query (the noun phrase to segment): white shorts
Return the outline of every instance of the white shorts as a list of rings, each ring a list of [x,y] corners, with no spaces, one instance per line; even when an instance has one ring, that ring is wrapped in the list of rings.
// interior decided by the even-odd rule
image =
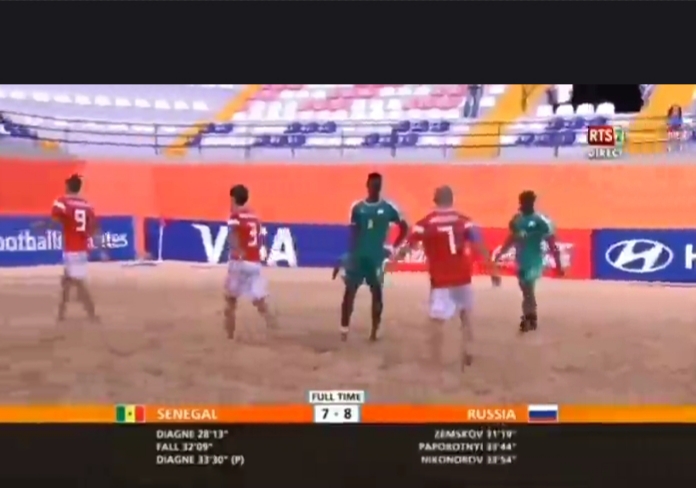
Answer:
[[[225,286],[225,290],[228,296],[237,298],[242,297],[246,297],[252,300],[258,300],[264,298],[268,295],[266,281],[262,275],[262,265],[259,263],[244,261],[230,261],[228,264],[228,271]]]
[[[473,302],[473,292],[470,284],[455,287],[431,289],[429,309],[429,316],[434,319],[445,320],[450,319],[462,311],[467,311],[471,310]]]
[[[88,259],[88,252],[63,252],[64,271],[66,276],[73,279],[82,280],[87,277]]]

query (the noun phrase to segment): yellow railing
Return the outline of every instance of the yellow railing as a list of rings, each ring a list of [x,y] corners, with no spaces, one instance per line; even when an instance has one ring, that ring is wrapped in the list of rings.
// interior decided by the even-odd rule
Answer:
[[[395,157],[399,152],[426,149],[438,149],[446,158],[455,149],[467,144],[467,133],[446,130],[423,132],[412,126],[410,132],[398,132],[398,122],[343,121],[337,125],[330,122],[317,123],[316,131],[306,132],[307,122],[296,131],[290,130],[293,124],[264,122],[256,124],[248,123],[210,124],[210,131],[203,136],[191,136],[184,145],[180,135],[195,125],[150,124],[41,117],[9,112],[2,113],[13,121],[25,120],[29,122],[18,124],[24,129],[21,134],[16,130],[0,130],[0,145],[3,137],[27,140],[46,148],[64,147],[69,150],[81,145],[147,148],[158,154],[171,147],[185,147],[195,152],[234,148],[249,153],[261,148],[288,150],[293,156],[298,152],[312,150],[335,150],[376,149],[389,150]],[[564,150],[583,146],[577,142],[570,146],[565,145],[561,136],[541,132],[538,125],[548,122],[538,119],[517,121],[511,133],[509,123],[463,120],[452,122],[450,126],[477,125],[477,147],[497,148],[497,156],[509,149],[546,149],[558,157]],[[652,128],[644,131],[632,141],[642,144],[664,142],[667,135],[665,118],[652,118],[656,122],[644,125]],[[518,141],[515,136],[524,135],[526,124],[535,139],[526,144]],[[586,127],[578,130],[563,129],[554,134],[574,132],[577,138],[588,131]],[[275,128],[272,135],[255,134],[256,128]],[[688,127],[684,131],[684,140],[691,140],[692,131]],[[625,138],[630,142],[632,134],[628,131]],[[616,116],[627,121],[635,118]],[[360,126],[359,135],[354,129]],[[366,138],[372,131],[373,137]]]

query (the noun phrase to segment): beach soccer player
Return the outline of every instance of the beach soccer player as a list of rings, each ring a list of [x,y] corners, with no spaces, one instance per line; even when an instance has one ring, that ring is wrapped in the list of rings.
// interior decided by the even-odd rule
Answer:
[[[267,301],[268,296],[267,283],[262,274],[262,267],[261,250],[262,244],[261,221],[257,216],[247,205],[250,197],[249,190],[243,185],[235,185],[230,189],[231,211],[228,221],[229,231],[228,235],[230,251],[228,266],[228,271],[225,283],[225,315],[224,326],[229,339],[233,339],[236,331],[236,315],[238,300],[242,298],[248,298],[265,321],[268,328],[275,328],[275,318],[269,308]]]
[[[513,216],[508,225],[509,233],[496,258],[498,262],[514,245],[517,270],[517,277],[522,296],[522,316],[519,326],[521,333],[536,330],[538,325],[536,287],[538,280],[542,277],[544,269],[544,242],[546,242],[554,260],[558,276],[564,275],[559,248],[556,244],[553,225],[550,219],[535,210],[536,196],[533,191],[524,191],[519,196],[519,211]]]
[[[80,195],[83,183],[81,176],[74,174],[65,181],[65,194],[55,199],[51,209],[51,220],[38,222],[32,226],[35,230],[51,227],[55,224],[61,226],[63,239],[63,259],[64,269],[61,278],[61,290],[57,318],[59,322],[65,319],[66,311],[70,298],[71,290],[76,289],[78,300],[83,306],[90,320],[97,321],[98,319],[93,298],[86,282],[89,258],[89,253],[92,247],[101,248],[102,241],[99,228],[93,207],[87,200]],[[108,255],[102,250],[100,253],[102,260],[106,260]]]
[[[391,202],[381,197],[383,178],[379,173],[369,173],[366,184],[367,197],[353,204],[350,213],[351,222],[350,231],[349,255],[345,271],[345,286],[341,309],[341,340],[347,340],[355,299],[359,288],[364,282],[369,288],[372,296],[371,313],[372,320],[370,341],[376,341],[381,322],[383,307],[383,289],[384,251],[391,223],[399,226],[399,233],[396,239],[395,246],[401,245],[408,233],[408,226],[398,208]]]
[[[472,279],[474,252],[486,263],[494,286],[499,286],[500,281],[495,264],[491,261],[489,252],[483,243],[479,229],[470,218],[454,209],[454,196],[450,186],[441,186],[435,190],[434,199],[435,209],[419,220],[413,227],[405,245],[396,252],[395,259],[403,259],[416,245],[421,244],[427,261],[430,285],[429,319],[431,358],[434,365],[440,366],[443,343],[443,328],[445,322],[458,315],[461,325],[461,368],[470,365],[473,359],[469,346],[473,339],[471,320],[471,311],[473,303]]]

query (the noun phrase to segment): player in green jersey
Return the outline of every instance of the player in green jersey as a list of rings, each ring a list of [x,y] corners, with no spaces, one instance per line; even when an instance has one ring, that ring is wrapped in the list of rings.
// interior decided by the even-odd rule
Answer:
[[[519,211],[509,222],[509,235],[501,248],[496,260],[500,259],[511,247],[515,245],[515,257],[517,265],[517,276],[519,285],[522,292],[522,315],[520,325],[520,332],[527,332],[537,329],[537,303],[535,291],[536,283],[543,273],[544,263],[544,252],[543,243],[546,242],[553,256],[558,274],[562,276],[564,272],[562,267],[560,253],[555,240],[553,225],[549,219],[535,210],[536,194],[531,191],[524,191],[519,196]]]
[[[357,291],[364,282],[369,287],[372,295],[372,327],[370,337],[371,342],[377,340],[377,334],[380,325],[383,307],[383,291],[384,251],[391,224],[398,224],[400,231],[394,246],[399,247],[407,236],[408,226],[396,206],[390,202],[381,198],[382,176],[378,173],[369,173],[367,181],[367,197],[363,200],[355,202],[351,209],[351,239],[349,249],[349,258],[345,268],[345,289],[341,309],[341,339],[346,341]]]

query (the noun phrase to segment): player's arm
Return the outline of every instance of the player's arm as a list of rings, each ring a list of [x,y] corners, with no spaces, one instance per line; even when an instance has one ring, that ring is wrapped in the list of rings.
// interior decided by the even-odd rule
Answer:
[[[335,265],[332,271],[332,280],[335,280],[343,266],[343,261],[341,258]]]
[[[109,257],[106,250],[103,235],[103,231],[100,223],[93,211],[90,210],[88,217],[87,228],[94,248],[99,251],[99,257],[104,261],[108,260]]]
[[[409,234],[409,227],[407,222],[403,215],[396,206],[390,205],[392,210],[392,214],[390,217],[390,221],[398,226],[399,232],[394,243],[394,247],[398,249],[403,245],[407,238]]]
[[[32,229],[39,231],[43,231],[52,228],[59,228],[66,211],[66,206],[61,200],[55,200],[52,206],[50,216],[49,218],[36,221],[31,226]]]
[[[408,233],[403,244],[397,248],[396,253],[392,256],[394,260],[401,260],[410,252],[415,249],[418,244],[422,242],[425,232],[425,228],[423,222],[419,220],[411,229],[410,233]]]
[[[360,224],[359,217],[358,204],[355,202],[351,208],[350,223],[350,237],[348,250],[351,256],[356,249],[360,233]]]
[[[98,249],[102,249],[104,244],[103,233],[100,223],[92,211],[88,216],[88,221],[87,226],[88,232],[92,240],[94,247]]]
[[[498,271],[495,261],[491,259],[491,254],[485,244],[479,227],[470,222],[466,222],[464,230],[464,234],[465,240],[469,241],[476,252],[481,258],[484,261],[487,271],[496,276]]]
[[[559,275],[563,275],[564,271],[562,265],[560,250],[557,243],[552,223],[547,219],[545,217],[541,217],[541,225],[545,234],[545,240],[548,246],[549,250],[553,257],[557,272]]]
[[[510,220],[508,226],[509,232],[498,253],[495,257],[496,264],[509,250],[513,245],[515,241],[515,235],[514,230],[515,220],[514,218]]]
[[[237,231],[240,224],[239,220],[235,217],[231,217],[227,223],[229,228],[228,237],[228,242],[231,253],[241,253],[241,249],[239,243],[239,239]]]

